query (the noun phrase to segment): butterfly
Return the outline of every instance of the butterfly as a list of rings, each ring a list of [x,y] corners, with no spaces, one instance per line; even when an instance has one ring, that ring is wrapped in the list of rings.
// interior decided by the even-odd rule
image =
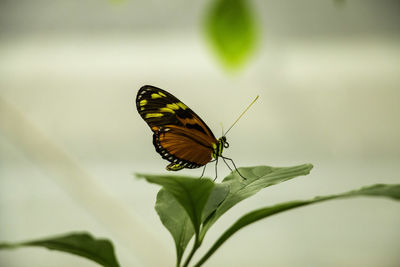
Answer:
[[[204,121],[192,110],[176,97],[164,90],[150,85],[145,85],[139,89],[136,99],[136,106],[140,115],[149,126],[153,132],[153,145],[162,158],[167,160],[171,163],[165,167],[169,171],[178,171],[184,168],[194,169],[204,166],[202,177],[204,173],[206,164],[216,161],[215,169],[217,174],[217,167],[218,159],[222,158],[232,172],[232,170],[225,160],[229,160],[242,178],[247,179],[239,173],[233,160],[222,155],[224,148],[229,148],[229,143],[227,142],[226,135],[233,126],[258,98],[258,96],[248,107],[223,136],[217,139]]]

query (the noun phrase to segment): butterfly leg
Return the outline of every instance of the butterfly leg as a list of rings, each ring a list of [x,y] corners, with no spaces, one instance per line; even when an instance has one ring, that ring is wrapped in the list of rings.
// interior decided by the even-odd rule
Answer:
[[[229,166],[224,157],[223,158],[222,156],[223,160],[227,166],[229,168],[231,172],[233,172],[232,168]]]
[[[213,181],[215,181],[217,178],[217,170],[218,158],[214,161],[216,161],[215,168],[215,177]]]
[[[204,166],[201,176],[198,178],[201,179],[202,178],[205,172],[205,171],[207,164],[205,165]]]
[[[214,162],[216,160],[212,160],[210,161],[205,165],[204,166],[201,176],[200,175],[199,179],[202,178],[205,172],[206,167],[208,163]]]
[[[248,179],[244,177],[238,170],[233,160],[233,159],[221,156],[225,161],[225,159],[231,161],[235,169],[240,176],[245,180],[246,180]]]

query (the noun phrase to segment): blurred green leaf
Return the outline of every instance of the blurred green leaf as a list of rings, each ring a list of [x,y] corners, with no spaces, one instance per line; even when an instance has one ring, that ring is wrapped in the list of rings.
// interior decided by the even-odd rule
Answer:
[[[232,173],[223,180],[222,184],[228,185],[230,190],[226,198],[218,207],[213,214],[203,225],[200,235],[200,240],[201,242],[210,227],[228,210],[241,201],[255,194],[264,188],[273,185],[283,182],[301,175],[307,175],[313,167],[310,163],[291,167],[276,167],[262,166],[239,168],[240,173],[248,179],[244,180],[235,172]]]
[[[340,7],[345,5],[346,4],[346,0],[333,0],[335,5],[337,6],[341,6]]]
[[[95,239],[90,235],[86,233],[73,233],[56,237],[52,237],[35,241],[31,241],[18,243],[0,243],[0,249],[13,249],[25,246],[37,246],[44,247],[51,250],[55,250],[74,254],[86,258],[106,267],[119,267],[119,264],[115,256],[113,246],[111,242],[105,239]]]
[[[237,68],[243,65],[255,48],[255,44],[257,37],[257,33],[254,19],[254,15],[246,0],[214,0],[211,7],[206,16],[205,27],[206,35],[217,54],[226,67],[233,69]]]
[[[390,185],[379,184],[361,188],[358,190],[348,192],[340,194],[320,197],[317,197],[311,200],[286,202],[269,207],[258,209],[246,214],[236,221],[231,227],[227,229],[195,266],[201,266],[223,243],[235,233],[244,227],[259,220],[291,209],[324,201],[339,198],[345,198],[361,196],[376,196],[389,198],[400,201],[400,184]]]

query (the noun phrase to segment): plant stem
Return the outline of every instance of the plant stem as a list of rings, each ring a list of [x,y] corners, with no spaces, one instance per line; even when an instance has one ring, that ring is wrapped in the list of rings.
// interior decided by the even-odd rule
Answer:
[[[184,264],[182,267],[187,267],[196,251],[199,247],[201,244],[201,242],[199,242],[198,234],[196,234],[194,242],[193,247]]]

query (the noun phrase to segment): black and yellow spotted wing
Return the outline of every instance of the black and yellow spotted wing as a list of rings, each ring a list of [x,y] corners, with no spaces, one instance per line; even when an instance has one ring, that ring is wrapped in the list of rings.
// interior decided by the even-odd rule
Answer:
[[[136,99],[136,105],[139,113],[149,126],[153,132],[153,143],[157,152],[165,159],[171,162],[165,169],[175,171],[185,168],[197,168],[205,165],[214,158],[217,159],[222,153],[223,148],[227,146],[225,135],[217,140],[210,129],[199,116],[182,102],[171,94],[159,88],[145,84],[138,92]]]

